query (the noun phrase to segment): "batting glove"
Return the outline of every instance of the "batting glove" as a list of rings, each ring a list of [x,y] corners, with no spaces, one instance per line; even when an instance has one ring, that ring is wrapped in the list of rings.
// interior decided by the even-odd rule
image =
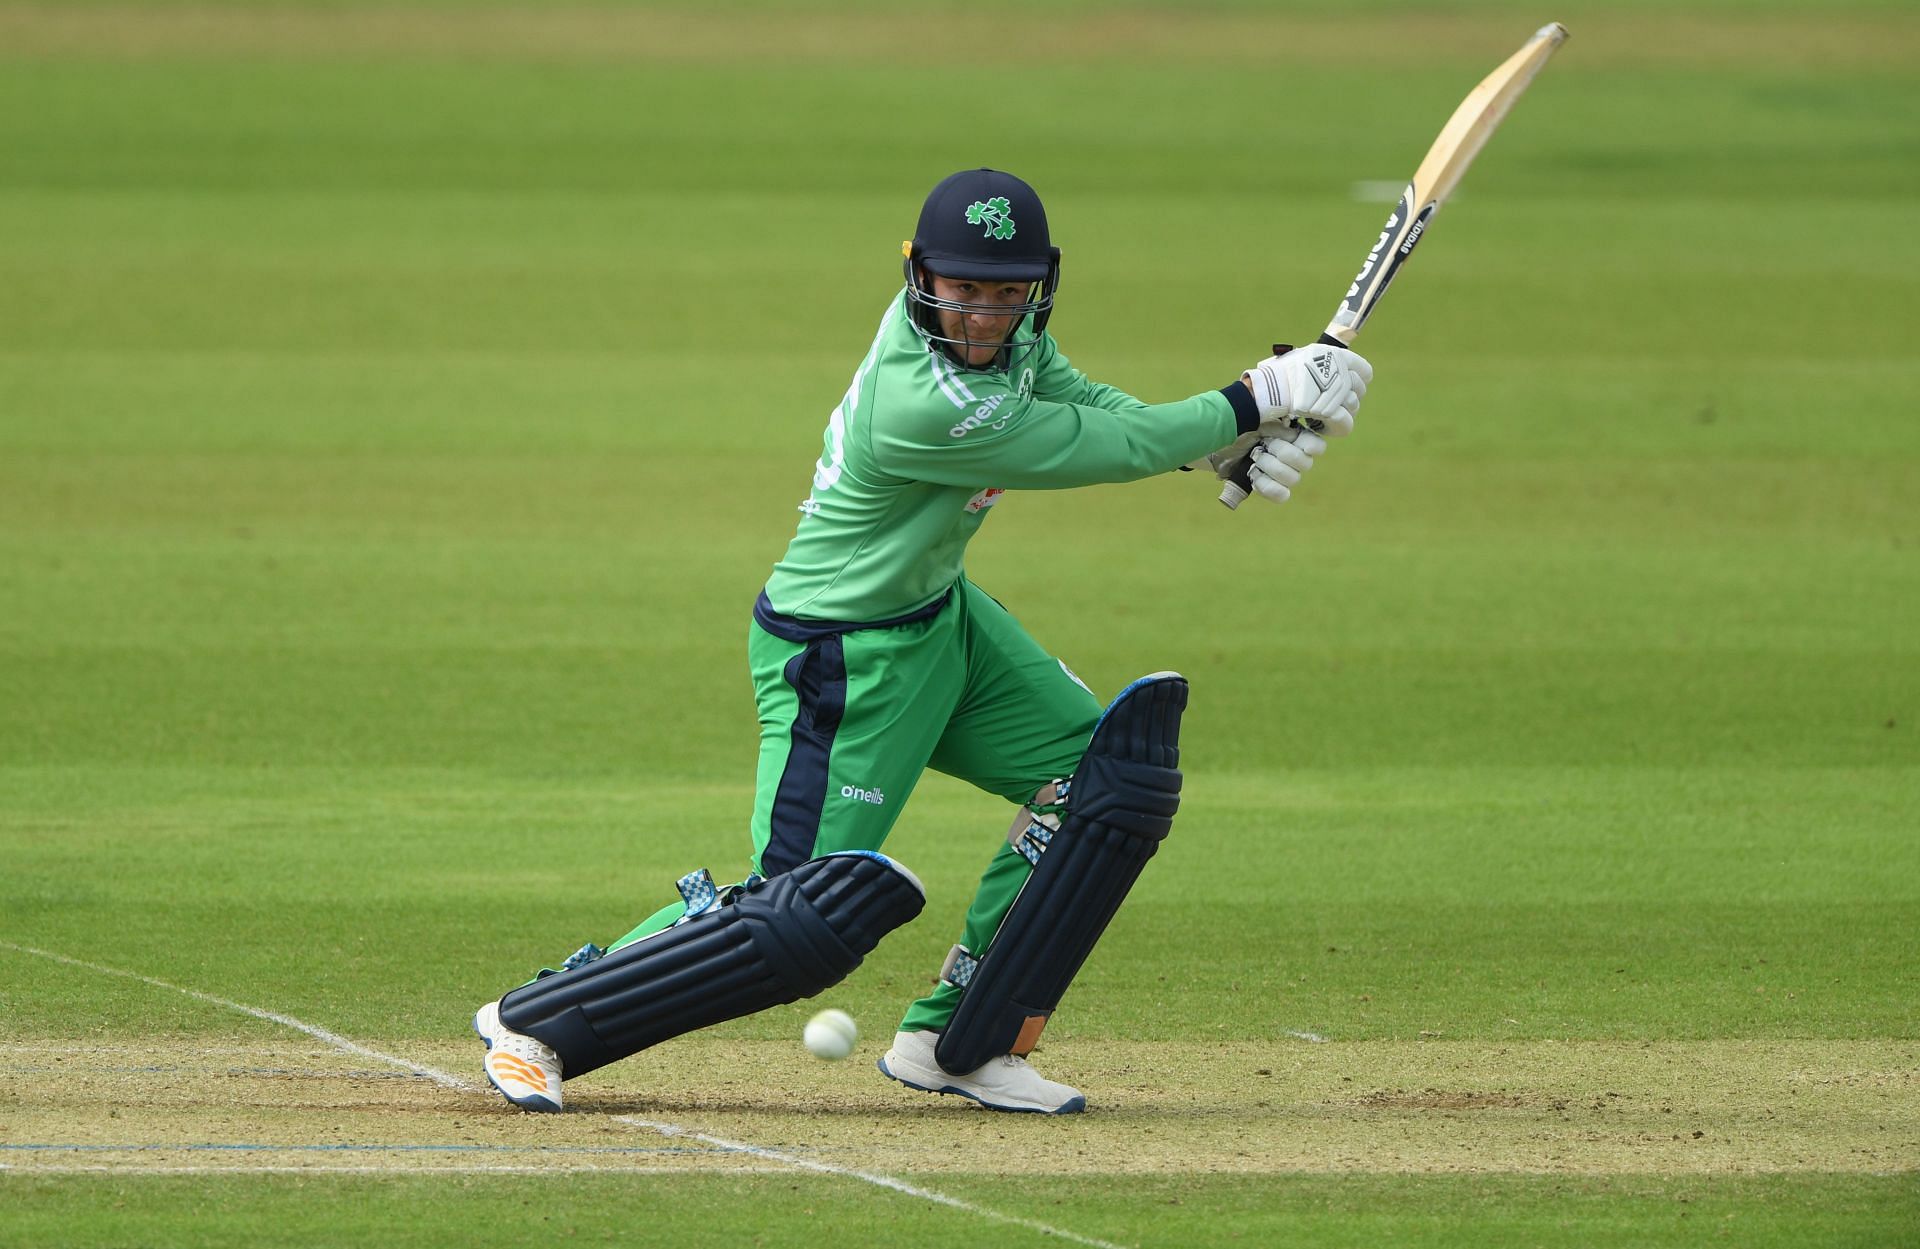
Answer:
[[[1344,437],[1352,432],[1354,418],[1374,371],[1367,360],[1345,347],[1316,344],[1262,359],[1242,376],[1256,400],[1261,416],[1260,434],[1271,438],[1296,425],[1306,425],[1327,437]]]
[[[1304,474],[1311,469],[1317,458],[1326,451],[1327,443],[1322,436],[1310,430],[1295,428],[1277,436],[1262,439],[1252,447],[1251,487],[1260,497],[1277,504],[1286,502]]]

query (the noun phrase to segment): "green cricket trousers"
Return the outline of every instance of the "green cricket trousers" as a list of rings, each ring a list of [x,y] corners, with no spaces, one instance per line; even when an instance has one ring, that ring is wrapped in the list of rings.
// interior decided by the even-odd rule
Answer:
[[[1077,767],[1104,707],[1063,663],[1047,653],[1000,604],[962,577],[942,598],[905,616],[880,622],[842,623],[798,619],[775,613],[763,593],[755,607],[748,648],[761,728],[752,832],[754,873],[769,877],[836,850],[879,850],[923,772],[930,767],[1024,806],[1051,780],[1069,777]],[[965,917],[960,944],[981,957],[1032,868],[1022,855],[1002,840],[991,857]],[[907,1010],[902,1030],[944,1030],[958,1004],[959,991],[943,982]],[[666,928],[685,912],[677,902],[655,913],[609,947],[615,950]]]
[[[930,767],[1022,805],[1049,781],[1074,773],[1103,707],[1066,665],[1046,652],[1000,604],[962,577],[943,598],[910,615],[874,624],[837,624],[780,616],[763,596],[755,608],[748,649],[762,729],[753,815],[754,870],[769,877],[821,854],[854,849],[879,851],[923,772]],[[1032,868],[1026,859],[1003,840],[992,855],[965,918],[961,942],[975,956],[982,955]],[[959,991],[944,983],[907,1010],[902,1030],[944,1029],[958,1004]]]

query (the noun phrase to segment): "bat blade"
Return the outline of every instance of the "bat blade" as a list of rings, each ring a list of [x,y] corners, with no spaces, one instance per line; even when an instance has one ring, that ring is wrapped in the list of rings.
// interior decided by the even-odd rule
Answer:
[[[1349,345],[1446,200],[1512,106],[1569,33],[1563,25],[1551,22],[1475,87],[1459,105],[1430,148],[1379,235],[1325,332],[1329,336]]]
[[[1319,341],[1330,345],[1351,346],[1358,333],[1429,228],[1433,219],[1500,122],[1570,32],[1558,22],[1548,24],[1469,92],[1442,129],[1395,206]],[[1233,461],[1220,501],[1232,510],[1251,492],[1251,451]]]

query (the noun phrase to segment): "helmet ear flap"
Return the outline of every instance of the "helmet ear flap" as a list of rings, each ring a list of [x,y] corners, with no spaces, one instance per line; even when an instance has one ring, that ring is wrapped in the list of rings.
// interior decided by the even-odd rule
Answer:
[[[902,242],[903,276],[908,293],[908,313],[915,323],[928,332],[938,333],[939,328],[937,313],[924,301],[933,295],[922,262],[922,249],[917,240],[907,240]]]
[[[1048,272],[1041,294],[1041,300],[1045,306],[1034,318],[1034,331],[1036,335],[1043,333],[1053,311],[1053,298],[1058,288],[1061,270],[1061,250],[1057,247],[1050,247]]]

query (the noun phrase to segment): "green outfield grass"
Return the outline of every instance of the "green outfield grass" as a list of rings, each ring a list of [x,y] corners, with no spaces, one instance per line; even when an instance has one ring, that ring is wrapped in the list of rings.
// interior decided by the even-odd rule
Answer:
[[[1066,6],[1037,15],[1049,46],[942,63],[916,31],[1019,23],[1008,7],[734,4],[700,11],[445,3],[0,6],[0,1036],[27,1059],[27,1084],[0,1087],[0,1244],[467,1244],[483,1226],[508,1243],[1042,1243],[1048,1230],[1111,1244],[1910,1246],[1920,1235],[1920,446],[1920,244],[1907,221],[1920,186],[1920,21],[1903,5],[1347,6],[1339,14]],[[933,181],[973,163],[1019,170],[1045,194],[1066,270],[1053,330],[1078,367],[1148,399],[1184,398],[1325,322],[1386,209],[1363,184],[1404,180],[1461,94],[1545,19],[1575,35],[1494,140],[1360,342],[1379,372],[1358,426],[1284,508],[1226,513],[1193,476],[1002,501],[968,567],[1102,695],[1157,667],[1191,677],[1182,820],[1049,1030],[1043,1059],[1084,1080],[1095,1111],[1074,1124],[986,1121],[895,1095],[868,1064],[956,935],[958,911],[1009,815],[999,801],[929,777],[888,845],[929,884],[930,907],[831,996],[866,1028],[861,1064],[820,1069],[795,1046],[801,1006],[739,1021],[580,1083],[581,1112],[556,1128],[402,1079],[221,1093],[299,1035],[178,989],[286,1014],[392,1056],[478,1079],[467,1014],[541,961],[619,934],[694,867],[741,873],[757,731],[744,662],[746,610],[789,534],[827,418],[898,280],[898,246]],[[547,1176],[262,1174],[196,1154],[214,1173],[158,1174],[135,1152],[80,1173],[53,1147],[425,1143],[651,1140],[625,1114],[782,1152],[770,1172]],[[194,1072],[211,1108],[142,1082],[156,1070]],[[878,1187],[848,1173],[897,1174],[969,1210]]]
[[[1143,1245],[1193,1243],[1166,1235],[1173,1226],[1205,1216],[1215,1243],[1309,1244],[1326,1249],[1369,1249],[1384,1244],[1450,1243],[1463,1223],[1477,1229],[1473,1243],[1492,1246],[1626,1246],[1729,1243],[1754,1247],[1899,1245],[1911,1228],[1911,1205],[1887,1182],[1851,1177],[1833,1181],[1724,1179],[1669,1186],[1627,1182],[1489,1180],[1465,1184],[1432,1179],[1290,1177],[1278,1182],[1161,1180],[1099,1183],[1066,1196],[1046,1181],[1005,1180],[1008,1199],[1061,1220],[1095,1218],[1108,1236]],[[319,1186],[276,1179],[254,1183],[216,1182],[195,1190],[138,1180],[16,1182],[25,1206],[17,1226],[48,1241],[67,1227],[52,1212],[75,1200],[105,1198],[141,1213],[107,1212],[98,1219],[106,1243],[132,1243],[156,1234],[210,1247],[312,1244],[286,1222],[326,1220],[341,1243],[376,1243],[404,1248],[451,1243],[433,1229],[458,1221],[483,1221],[494,1238],[529,1244],[612,1245],[633,1244],[633,1186],[598,1178],[542,1182],[508,1193],[497,1182],[341,1179]],[[647,1197],[647,1218],[698,1229],[722,1209],[732,1243],[969,1244],[940,1211],[907,1207],[875,1214],[842,1187],[798,1192],[786,1184],[672,1180],[654,1185]],[[1046,1239],[995,1234],[995,1244],[1045,1244]],[[416,1213],[396,1222],[391,1212],[402,1204]]]

